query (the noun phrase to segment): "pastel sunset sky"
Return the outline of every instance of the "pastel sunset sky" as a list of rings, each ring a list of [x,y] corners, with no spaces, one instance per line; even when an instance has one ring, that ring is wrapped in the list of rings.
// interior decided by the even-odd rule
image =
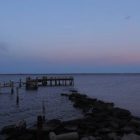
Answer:
[[[140,72],[140,0],[1,0],[0,3],[0,73],[88,73],[125,72]]]

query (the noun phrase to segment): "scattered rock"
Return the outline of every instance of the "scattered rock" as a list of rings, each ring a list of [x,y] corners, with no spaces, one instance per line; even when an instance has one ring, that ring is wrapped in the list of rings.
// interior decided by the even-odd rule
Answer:
[[[112,130],[108,128],[102,128],[98,131],[103,134],[104,134],[112,132]]]
[[[130,125],[138,128],[139,126],[140,128],[140,120],[133,118],[132,118],[130,122]]]
[[[91,136],[87,137],[90,139],[88,140],[96,140],[96,137]]]
[[[133,132],[133,128],[128,126],[124,126],[126,127],[122,128],[122,131],[125,133],[129,133]]]
[[[88,137],[84,137],[82,138],[80,139],[82,140],[89,140]]]
[[[16,126],[17,125],[9,125],[4,127],[3,127],[1,131],[1,134],[8,134],[13,132],[17,129]]]
[[[117,107],[113,109],[113,114],[114,116],[119,118],[122,119],[130,119],[131,118],[131,114],[130,111],[124,109],[118,108]]]
[[[9,137],[5,135],[0,135],[0,140],[5,140]]]
[[[123,136],[121,140],[140,140],[140,136],[133,133],[126,135]]]
[[[114,140],[121,140],[121,137],[117,135],[117,134],[113,132],[114,133],[109,133],[108,135],[109,139]]]
[[[81,140],[96,140],[96,137],[90,136],[86,137],[81,138]]]
[[[67,133],[62,134],[58,135],[57,136],[54,132],[50,132],[49,136],[50,140],[78,140],[79,138],[79,136],[77,132]]]
[[[25,134],[20,136],[17,138],[20,140],[33,140],[34,136],[31,134]]]

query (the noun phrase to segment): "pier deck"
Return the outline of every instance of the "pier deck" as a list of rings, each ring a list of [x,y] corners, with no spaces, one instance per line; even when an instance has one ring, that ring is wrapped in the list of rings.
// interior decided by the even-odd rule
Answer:
[[[46,75],[46,77],[31,79],[30,77],[26,78],[26,88],[27,90],[32,89],[36,89],[40,86],[73,86],[74,84],[74,78],[72,77],[47,77]]]

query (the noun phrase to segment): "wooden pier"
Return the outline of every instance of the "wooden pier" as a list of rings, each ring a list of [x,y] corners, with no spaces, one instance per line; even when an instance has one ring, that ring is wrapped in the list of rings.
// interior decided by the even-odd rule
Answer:
[[[14,90],[17,86],[18,88],[25,87],[26,90],[37,90],[38,88],[38,87],[42,86],[46,87],[44,86],[48,87],[51,86],[49,87],[64,86],[74,86],[74,78],[72,76],[68,77],[54,77],[42,76],[44,77],[41,77],[37,78],[39,77],[34,78],[28,77],[27,76],[26,81],[23,82],[20,78],[18,82],[16,82],[12,81],[0,83],[0,92],[1,90],[1,89],[6,88],[10,88],[11,90],[11,94],[15,93],[14,92]]]
[[[52,87],[57,86],[74,86],[74,78],[72,77],[49,77],[45,76],[41,78],[37,78],[33,79],[29,77],[26,78],[26,84],[25,82],[26,86],[26,90],[37,90],[39,86],[52,86],[50,87],[54,86]]]

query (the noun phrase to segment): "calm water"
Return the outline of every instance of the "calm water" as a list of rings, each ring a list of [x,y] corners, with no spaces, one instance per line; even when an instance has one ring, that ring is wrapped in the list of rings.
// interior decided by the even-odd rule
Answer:
[[[19,91],[19,95],[20,99],[18,107],[16,104],[16,94],[12,95],[10,93],[10,89],[1,89],[0,98],[0,128],[3,126],[14,123],[22,119],[25,119],[29,125],[33,124],[36,120],[36,116],[41,114],[42,110],[42,101],[44,100],[46,111],[46,119],[56,119],[67,120],[75,118],[82,116],[82,114],[77,110],[73,108],[71,102],[69,102],[67,98],[59,96],[64,91],[66,91],[70,88],[66,87],[39,87],[38,91],[26,91],[23,86]],[[140,112],[139,108],[140,104],[140,75],[133,75],[128,74],[122,75],[74,75],[75,81],[75,87],[82,93],[86,94],[91,97],[95,97],[102,100],[107,101],[114,102],[116,106],[122,107],[127,109],[131,111],[135,116],[140,116]],[[24,81],[27,75],[0,75],[0,81],[2,82],[11,80],[15,81],[19,81],[20,77]],[[31,76],[34,77],[34,75]]]

